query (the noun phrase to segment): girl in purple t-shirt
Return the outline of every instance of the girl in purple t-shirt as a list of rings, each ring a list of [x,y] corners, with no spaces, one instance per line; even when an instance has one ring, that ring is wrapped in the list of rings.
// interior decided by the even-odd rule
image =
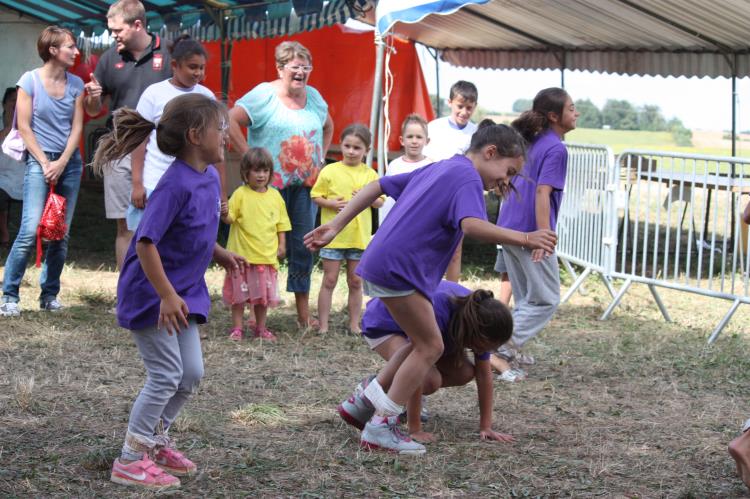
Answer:
[[[375,408],[375,414],[365,426],[360,445],[369,448],[382,448],[399,453],[420,454],[425,452],[424,446],[400,434],[397,429],[398,417],[411,395],[421,386],[428,372],[442,354],[444,348],[431,299],[463,234],[485,242],[519,244],[552,252],[557,238],[552,231],[544,230],[527,233],[503,229],[487,222],[483,190],[504,189],[509,178],[516,174],[522,166],[525,146],[522,137],[511,128],[485,119],[473,136],[468,152],[406,174],[384,177],[365,186],[332,221],[305,235],[305,245],[314,251],[328,244],[349,221],[384,193],[398,201],[364,253],[356,272],[362,277],[365,293],[381,299],[396,322],[410,339],[412,349],[395,354],[363,393],[354,396],[365,396]]]
[[[211,303],[204,277],[206,269],[212,258],[231,271],[237,271],[247,263],[240,257],[223,249],[215,242],[219,219],[220,199],[219,177],[213,165],[223,160],[227,125],[226,111],[221,103],[199,94],[187,94],[173,99],[166,105],[156,131],[156,138],[160,151],[177,158],[167,169],[149,198],[141,221],[128,249],[118,283],[117,319],[120,326],[130,329],[148,374],[145,385],[134,402],[121,455],[113,463],[111,481],[121,484],[159,490],[179,487],[180,481],[175,475],[186,476],[196,473],[196,465],[171,445],[167,430],[198,385],[204,373],[198,325],[206,322]],[[122,108],[115,113],[114,131],[102,138],[94,159],[94,166],[99,168],[126,155],[146,139],[155,126],[133,110]]]
[[[423,442],[436,441],[435,435],[423,431],[420,417],[422,396],[434,393],[440,388],[465,385],[476,378],[480,413],[480,439],[507,442],[514,439],[509,435],[492,430],[493,378],[490,362],[490,352],[509,340],[512,333],[512,318],[510,310],[493,296],[492,291],[480,290],[472,291],[456,283],[444,280],[439,285],[433,299],[434,312],[445,347],[443,354],[427,374],[423,387],[411,397],[407,405],[408,430],[411,437]],[[387,361],[410,341],[393,319],[381,299],[375,298],[368,303],[362,319],[362,334],[367,344]],[[348,423],[362,430],[375,409],[369,404],[359,406],[356,399],[349,398],[339,405],[338,413]],[[473,363],[466,354],[465,349],[473,350]],[[365,383],[359,391],[366,389]]]
[[[521,231],[544,229],[555,230],[565,182],[567,163],[567,150],[562,141],[564,134],[574,129],[579,115],[572,100],[565,90],[558,88],[548,88],[539,92],[534,99],[532,109],[525,112],[512,124],[530,144],[527,161],[522,174],[512,180],[512,185],[517,194],[504,201],[497,223],[498,226]],[[550,321],[559,303],[559,270],[556,255],[526,248],[518,244],[510,244],[503,247],[503,256],[511,284],[514,301],[514,330],[511,345],[504,345],[498,352],[498,356],[508,362],[515,361],[520,364],[534,364],[533,357],[519,353],[520,348]]]

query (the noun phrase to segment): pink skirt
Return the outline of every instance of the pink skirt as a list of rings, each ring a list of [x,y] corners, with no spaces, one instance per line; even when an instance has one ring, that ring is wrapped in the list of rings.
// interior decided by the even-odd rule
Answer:
[[[245,272],[236,271],[228,272],[225,278],[223,289],[223,301],[227,306],[244,303],[268,306],[277,306],[280,300],[277,285],[277,271],[272,265],[262,264],[250,264],[245,266]]]

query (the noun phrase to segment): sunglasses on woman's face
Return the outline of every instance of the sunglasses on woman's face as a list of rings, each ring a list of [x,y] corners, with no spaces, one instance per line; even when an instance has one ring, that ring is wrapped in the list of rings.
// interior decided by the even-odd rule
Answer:
[[[311,65],[286,65],[283,67],[293,72],[297,72],[301,71],[305,73],[309,73],[313,70],[313,66]]]

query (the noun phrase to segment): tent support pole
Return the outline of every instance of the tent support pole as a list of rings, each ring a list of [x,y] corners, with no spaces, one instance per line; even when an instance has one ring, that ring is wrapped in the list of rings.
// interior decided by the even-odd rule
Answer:
[[[383,67],[385,51],[385,44],[381,36],[377,34],[375,35],[376,55],[376,59],[375,72],[373,82],[373,89],[370,120],[369,126],[373,141],[373,144],[377,144],[378,138],[380,107],[382,92],[382,83]],[[371,147],[367,155],[367,166],[372,168],[374,147]],[[378,169],[381,170],[381,161],[378,161]]]

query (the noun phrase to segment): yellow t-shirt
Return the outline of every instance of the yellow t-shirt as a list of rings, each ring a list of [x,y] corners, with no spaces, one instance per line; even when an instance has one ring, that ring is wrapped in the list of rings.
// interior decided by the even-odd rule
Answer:
[[[310,194],[312,198],[324,198],[330,200],[334,200],[340,197],[347,201],[351,199],[355,190],[360,190],[367,184],[378,179],[377,172],[363,164],[353,167],[344,165],[341,161],[325,166],[322,170]],[[370,241],[372,233],[372,220],[370,210],[364,210],[355,217],[332,241],[326,248],[347,248],[364,250]],[[322,208],[321,215],[321,223],[325,224],[334,218],[337,213],[334,209]]]
[[[245,185],[236,189],[228,201],[228,212],[232,220],[227,245],[227,249],[244,257],[252,264],[270,264],[278,268],[277,252],[278,248],[278,233],[292,230],[290,222],[283,199],[276,189],[269,187],[265,193],[258,192]]]

